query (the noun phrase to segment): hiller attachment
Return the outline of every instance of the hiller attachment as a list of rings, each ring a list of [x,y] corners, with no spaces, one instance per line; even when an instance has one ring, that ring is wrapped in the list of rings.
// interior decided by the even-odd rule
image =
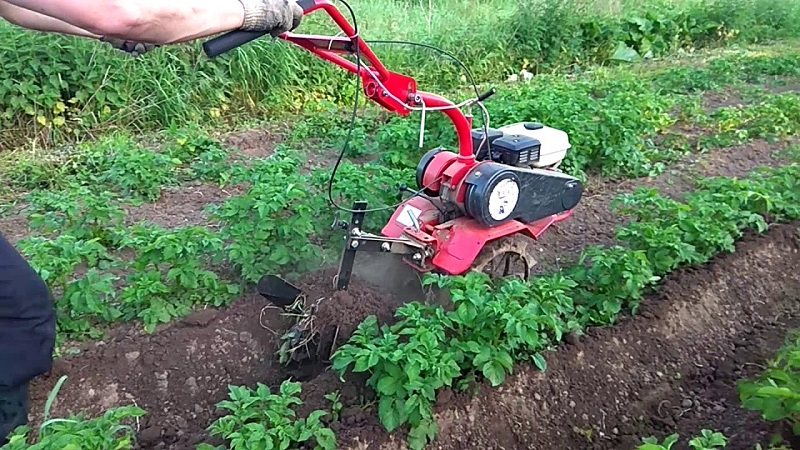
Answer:
[[[581,198],[583,190],[580,181],[559,171],[558,167],[571,147],[567,133],[535,122],[520,122],[495,129],[486,127],[474,130],[471,114],[464,115],[460,108],[482,103],[493,91],[458,105],[442,97],[417,90],[415,79],[388,71],[336,7],[328,0],[299,0],[306,15],[318,10],[325,10],[344,34],[336,37],[284,33],[279,37],[359,76],[366,96],[387,110],[406,117],[413,111],[441,111],[452,121],[458,138],[458,153],[439,148],[430,151],[422,157],[416,171],[416,192],[398,207],[379,235],[368,233],[362,229],[367,202],[357,202],[352,210],[335,285],[338,290],[346,289],[350,281],[356,253],[363,250],[401,254],[406,263],[419,271],[458,275],[477,269],[498,277],[515,276],[527,279],[536,263],[532,252],[536,240],[552,225],[569,217]],[[276,303],[285,305],[294,301],[300,293],[296,287],[275,276],[266,276],[259,284],[259,292]],[[268,33],[235,31],[213,39],[203,46],[207,54],[212,58]],[[357,64],[345,57],[358,57]]]
[[[294,285],[279,277],[274,275],[266,275],[261,278],[258,283],[257,288],[258,293],[278,306],[283,307],[291,306],[301,295],[302,291]]]

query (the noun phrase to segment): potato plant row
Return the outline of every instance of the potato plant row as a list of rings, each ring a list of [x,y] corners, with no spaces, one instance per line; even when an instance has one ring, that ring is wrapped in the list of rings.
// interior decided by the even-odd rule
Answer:
[[[310,153],[280,147],[270,159],[232,163],[224,146],[201,132],[185,130],[169,133],[168,141],[155,151],[143,148],[124,134],[110,136],[97,143],[43,159],[25,160],[4,171],[13,189],[29,189],[26,212],[36,235],[19,242],[21,248],[59,296],[60,338],[99,337],[96,328],[122,321],[140,320],[149,331],[202,305],[225,306],[264,273],[301,272],[320,264],[320,255],[334,259],[338,250],[328,226],[336,219],[326,199],[330,169],[304,170]],[[729,106],[707,113],[699,106],[704,89],[716,89],[796,74],[797,54],[773,56],[730,56],[711,61],[704,69],[681,67],[649,74],[644,83],[633,71],[600,71],[575,80],[555,76],[512,88],[489,102],[494,121],[509,121],[516,117],[531,117],[569,131],[574,147],[564,169],[580,177],[588,171],[621,178],[655,174],[687,152],[699,150],[667,137],[682,134],[673,127],[690,125],[706,131],[706,146],[732,145],[757,138],[780,139],[800,131],[800,99],[794,94],[774,94],[756,89],[748,93],[756,103],[745,107]],[[392,151],[380,153],[357,139],[352,148],[374,158],[367,164],[342,163],[332,188],[335,200],[348,208],[354,200],[369,199],[373,208],[401,202],[399,184],[413,186],[413,165],[421,152],[410,144],[419,130],[413,120],[393,118],[373,131],[360,122],[361,135],[374,134],[376,146],[393,144]],[[131,224],[126,221],[126,208],[158,200],[165,190],[195,179],[223,187],[244,186],[243,193],[202,212],[217,228],[204,225],[170,229],[146,223]],[[439,115],[429,115],[426,142],[447,142],[449,127]],[[380,228],[392,212],[388,209],[367,216],[369,229]],[[310,129],[331,129],[335,122],[306,124],[297,139],[315,138]],[[335,145],[337,136],[328,136],[325,145]],[[221,277],[233,267],[237,275]]]
[[[398,310],[396,324],[379,326],[374,316],[367,319],[333,357],[333,368],[343,376],[353,372],[370,374],[368,383],[378,396],[380,420],[390,433],[406,423],[412,427],[407,441],[411,448],[421,449],[438,435],[432,412],[437,392],[446,387],[465,390],[473,381],[487,380],[496,387],[520,364],[533,364],[541,370],[547,370],[546,352],[553,350],[565,335],[590,327],[613,324],[622,314],[635,313],[644,296],[658,287],[659,280],[682,266],[703,264],[721,252],[732,252],[734,243],[747,229],[762,232],[768,227],[765,217],[781,222],[800,219],[800,165],[794,164],[774,169],[764,169],[745,179],[714,178],[701,180],[701,187],[678,203],[647,189],[619,197],[614,206],[634,219],[630,225],[620,229],[616,235],[626,246],[588,248],[577,265],[525,283],[517,280],[494,284],[481,273],[458,277],[428,276],[425,282],[450,290],[454,307],[446,309],[413,301]],[[297,418],[293,408],[299,404],[300,385],[286,380],[276,394],[265,388],[230,387],[230,398],[219,405],[230,413],[209,426],[213,434],[223,437],[231,450],[250,448],[254,442],[266,448],[286,448],[307,442],[318,448],[335,448],[336,438],[321,420],[338,412],[335,393],[330,394],[331,410],[319,410],[305,418]],[[739,384],[743,407],[762,412],[766,421],[787,421],[798,428],[798,340],[785,347],[759,378]],[[146,414],[142,409],[129,407],[109,411],[103,418],[51,423],[33,446],[24,443],[28,429],[22,429],[3,450],[39,449],[63,442],[81,442],[84,449],[131,448],[132,430],[119,424]],[[693,440],[701,448],[718,448],[725,437],[709,432]],[[662,444],[648,437],[640,448],[650,450],[670,448],[678,438],[674,435]],[[211,446],[203,444],[198,448],[212,450]],[[118,431],[129,430],[121,438]]]
[[[644,295],[657,288],[659,280],[680,267],[703,264],[721,252],[734,252],[734,243],[746,230],[765,231],[768,227],[765,216],[774,221],[800,220],[800,165],[795,164],[775,169],[765,169],[745,179],[714,178],[702,181],[701,186],[682,202],[668,199],[652,190],[642,190],[618,198],[615,208],[633,219],[631,224],[618,230],[617,237],[625,246],[587,248],[576,266],[526,282],[515,280],[493,285],[486,275],[475,273],[460,277],[428,276],[424,282],[449,290],[453,303],[452,310],[416,302],[406,304],[397,311],[398,322],[390,326],[379,325],[374,315],[362,323],[346,345],[339,348],[333,357],[333,368],[343,376],[349,372],[370,374],[369,385],[378,395],[380,420],[389,433],[408,423],[411,427],[408,444],[411,448],[421,449],[436,436],[437,428],[432,409],[439,391],[444,388],[464,388],[470,380],[486,379],[494,386],[501,385],[517,364],[532,363],[543,371],[547,366],[545,354],[568,334],[579,332],[586,327],[612,325],[622,314],[635,313]]]

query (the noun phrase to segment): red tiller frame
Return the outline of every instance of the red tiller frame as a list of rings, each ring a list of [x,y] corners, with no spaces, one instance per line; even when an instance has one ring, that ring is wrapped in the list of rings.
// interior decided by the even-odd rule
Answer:
[[[355,30],[338,8],[328,0],[304,0],[305,16],[320,9],[325,10],[346,36],[328,36],[288,33],[281,34],[280,38],[299,46],[317,56],[361,77],[365,95],[386,109],[402,116],[408,116],[412,110],[409,106],[423,106],[433,108],[448,107],[441,111],[452,121],[456,131],[459,145],[458,160],[464,164],[475,160],[471,139],[472,119],[468,118],[450,101],[438,95],[417,91],[417,84],[414,79],[388,70],[360,36],[356,36]],[[355,54],[354,38],[362,61],[359,71],[359,65],[345,58],[341,54]],[[365,60],[371,67],[364,64]]]

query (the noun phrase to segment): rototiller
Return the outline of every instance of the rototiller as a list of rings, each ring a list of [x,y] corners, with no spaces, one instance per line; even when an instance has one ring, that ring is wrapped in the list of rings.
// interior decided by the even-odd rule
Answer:
[[[414,79],[386,69],[358,33],[354,16],[355,30],[330,0],[299,0],[306,16],[318,10],[326,11],[345,36],[326,36],[285,33],[278,37],[302,48],[359,76],[366,96],[388,110],[406,117],[413,111],[441,111],[453,122],[458,140],[458,153],[435,147],[423,156],[416,170],[417,192],[398,206],[379,236],[361,229],[368,202],[355,202],[350,222],[342,225],[347,231],[335,287],[340,290],[346,289],[349,283],[356,253],[362,251],[387,252],[402,255],[405,262],[418,271],[458,275],[477,269],[495,278],[516,277],[528,279],[534,264],[533,243],[552,225],[569,217],[582,196],[583,187],[579,180],[559,171],[558,167],[571,146],[566,133],[538,123],[521,122],[494,129],[487,126],[473,129],[472,115],[463,113],[461,109],[477,103],[485,114],[483,103],[494,91],[457,105],[440,96],[420,91]],[[285,305],[294,302],[301,293],[298,289],[277,276],[267,275],[259,281],[259,292],[277,304]],[[259,32],[234,31],[205,42],[204,51],[212,58],[268,34]],[[345,56],[355,57],[355,63]]]

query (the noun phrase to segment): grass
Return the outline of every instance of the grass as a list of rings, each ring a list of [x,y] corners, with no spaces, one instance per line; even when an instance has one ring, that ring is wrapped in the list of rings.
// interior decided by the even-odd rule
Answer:
[[[0,25],[0,52],[5,60],[0,66],[0,79],[9,80],[0,86],[0,149],[15,148],[33,139],[47,146],[75,140],[91,139],[95,134],[123,128],[137,132],[159,130],[175,124],[200,123],[226,128],[242,117],[278,115],[350,102],[353,92],[346,73],[297,49],[265,40],[251,44],[215,61],[208,61],[197,44],[162,48],[135,61],[94,43],[73,38],[38,35]],[[589,2],[578,0],[505,0],[416,2],[408,0],[353,0],[363,38],[401,40],[431,44],[455,54],[469,66],[480,81],[498,81],[523,69],[538,73],[582,70],[592,64],[616,64],[622,61],[661,57],[684,51],[735,42],[746,43],[797,36],[800,29],[800,4],[770,0],[738,0],[661,2]],[[463,85],[460,67],[425,49],[378,45],[374,48],[389,67],[417,77],[434,92]],[[327,19],[311,15],[301,31],[330,33]]]

